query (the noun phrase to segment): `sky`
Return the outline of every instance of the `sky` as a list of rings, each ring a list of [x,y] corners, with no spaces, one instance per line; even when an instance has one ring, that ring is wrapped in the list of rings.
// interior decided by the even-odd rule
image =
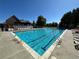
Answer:
[[[32,22],[32,21],[36,21],[38,16],[40,15],[44,16],[47,20],[47,23],[54,22],[60,22],[61,19],[64,14],[65,13],[79,7],[79,0],[0,0],[0,23],[3,22],[8,18],[13,15],[15,15],[17,18],[25,20],[28,20]]]

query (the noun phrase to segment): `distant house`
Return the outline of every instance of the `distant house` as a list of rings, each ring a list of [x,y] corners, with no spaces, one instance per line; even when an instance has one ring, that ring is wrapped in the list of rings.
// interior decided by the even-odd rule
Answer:
[[[14,15],[12,16],[6,20],[4,24],[4,28],[5,30],[12,29],[13,30],[14,29],[23,28],[32,27],[32,24],[28,21],[20,20]]]

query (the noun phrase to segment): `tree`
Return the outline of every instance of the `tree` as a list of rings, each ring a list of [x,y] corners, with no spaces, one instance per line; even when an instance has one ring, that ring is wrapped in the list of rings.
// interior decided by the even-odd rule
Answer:
[[[35,21],[34,20],[32,24],[34,28],[36,25]]]
[[[61,27],[69,28],[69,25],[71,25],[71,12],[72,11],[68,12],[65,14],[64,15],[62,18],[60,23],[59,24],[60,28]]]
[[[61,22],[59,24],[59,28],[69,28],[67,29],[75,28],[79,26],[79,8],[75,9],[74,8],[72,12],[70,11],[64,14],[65,15],[61,18]]]
[[[57,22],[54,22],[46,24],[47,27],[57,27],[58,25],[58,23]]]
[[[4,29],[4,24],[0,23],[0,27],[2,32],[4,30],[3,27]]]
[[[56,22],[52,22],[51,26],[52,24],[52,27],[57,27],[58,25],[58,23]]]
[[[52,23],[47,23],[46,26],[48,27],[52,27]]]
[[[38,18],[36,24],[38,27],[42,27],[46,25],[46,18],[45,18],[42,16],[38,16]]]

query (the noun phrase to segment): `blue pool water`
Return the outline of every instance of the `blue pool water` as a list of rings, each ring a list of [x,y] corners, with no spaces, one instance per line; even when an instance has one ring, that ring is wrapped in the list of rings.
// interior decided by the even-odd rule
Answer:
[[[42,29],[30,30],[18,32],[15,32],[15,33],[20,39],[26,43],[40,55],[43,55],[46,50],[53,44],[56,40],[63,32],[63,30],[56,29],[46,28],[40,28]]]

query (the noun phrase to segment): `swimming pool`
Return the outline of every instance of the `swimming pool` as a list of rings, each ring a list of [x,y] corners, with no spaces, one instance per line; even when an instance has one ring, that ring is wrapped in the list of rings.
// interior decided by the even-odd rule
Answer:
[[[56,40],[63,32],[64,30],[55,29],[47,28],[40,28],[42,29],[30,30],[18,32],[15,32],[15,33],[22,41],[26,43],[35,51],[40,55],[43,55],[45,52]]]

